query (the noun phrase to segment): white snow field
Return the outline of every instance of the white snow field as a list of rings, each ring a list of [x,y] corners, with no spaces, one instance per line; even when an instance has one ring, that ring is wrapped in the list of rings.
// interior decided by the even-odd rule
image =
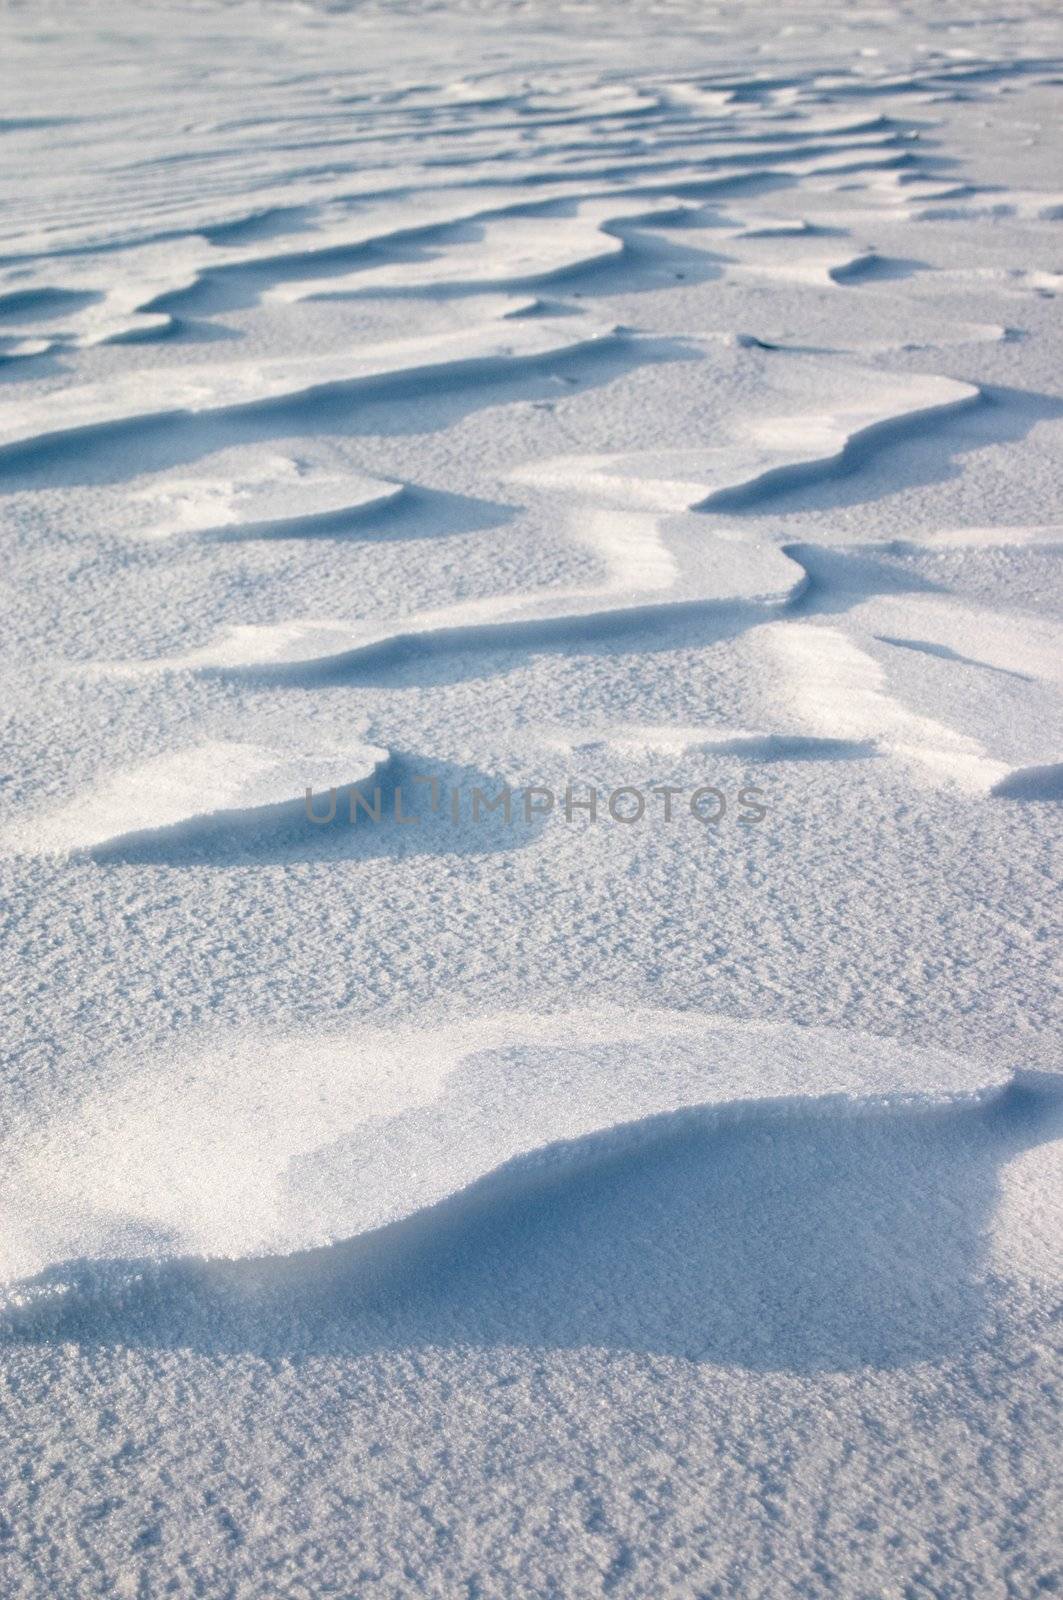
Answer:
[[[0,1026],[0,1593],[4,1600],[408,1600],[1032,1600],[1063,1592],[1063,1082],[1059,1007],[1063,760],[1063,24],[1048,0],[793,0],[0,0]]]

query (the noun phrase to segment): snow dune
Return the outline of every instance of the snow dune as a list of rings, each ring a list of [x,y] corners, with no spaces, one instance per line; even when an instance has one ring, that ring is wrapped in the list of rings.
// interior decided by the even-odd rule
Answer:
[[[799,593],[805,582],[800,568],[778,546],[743,539],[736,530],[708,531],[695,513],[747,508],[761,496],[813,479],[827,478],[874,447],[876,441],[978,400],[975,387],[933,377],[908,379],[903,385],[857,369],[846,376],[864,392],[834,413],[807,412],[732,425],[732,440],[705,450],[664,451],[630,456],[554,458],[521,466],[509,476],[566,501],[560,515],[568,536],[597,555],[606,579],[601,588],[484,599],[414,615],[397,628],[386,623],[347,624],[334,619],[298,619],[281,625],[232,625],[218,641],[184,656],[113,666],[114,671],[255,669],[279,664],[297,668],[356,670],[361,660],[377,661],[384,650],[398,660],[410,649],[453,652],[526,639],[533,649],[555,635],[574,646],[603,627],[644,624],[646,607],[716,608],[722,603],[748,603],[750,623],[765,602],[782,603]],[[814,365],[800,379],[813,383],[821,371]]]
[[[0,1591],[20,1598],[89,1593],[406,1596],[1030,1596],[1058,1591],[1058,1358],[1061,1108],[1055,973],[1062,732],[1059,34],[1047,7],[765,7],[427,0],[86,7],[0,9],[0,538],[3,542],[0,748],[0,1146]],[[606,795],[755,789],[762,819],[610,821]],[[558,798],[531,818],[469,814],[469,794],[533,787]],[[347,813],[351,786],[379,799],[379,820]]]
[[[198,369],[183,367],[175,371],[170,385],[161,390],[157,374],[131,373],[124,381],[67,389],[58,414],[51,396],[36,408],[12,404],[0,407],[0,448],[50,441],[57,435],[104,429],[120,424],[183,413],[193,415],[265,405],[272,401],[295,399],[337,386],[358,388],[364,393],[448,376],[504,369],[505,364],[538,359],[611,336],[609,327],[579,328],[539,320],[488,324],[431,337],[391,341],[376,349],[354,348],[348,353],[211,364]]]
[[[572,1143],[612,1131],[635,1162],[641,1142],[656,1139],[660,1117],[775,1102],[827,1101],[835,1116],[875,1105],[935,1105],[972,1094],[967,1063],[945,1052],[916,1051],[842,1032],[782,1028],[679,1013],[588,1013],[552,1017],[504,1016],[433,1030],[366,1030],[315,1037],[227,1039],[159,1068],[134,1060],[106,1093],[83,1097],[59,1123],[41,1127],[7,1173],[6,1273],[37,1271],[70,1257],[202,1254],[236,1256],[289,1252],[375,1230],[432,1206],[519,1157],[547,1174],[581,1158]],[[976,1093],[995,1094],[1005,1080],[989,1075]],[[37,1192],[33,1172],[47,1172],[48,1196]]]
[[[316,755],[232,742],[213,741],[157,757],[100,782],[95,789],[0,835],[0,847],[17,853],[50,854],[91,851],[148,837],[172,838],[177,830],[207,822],[219,836],[237,829],[252,834],[281,821],[303,821],[306,787],[322,789],[366,781],[387,757],[387,752],[367,745]]]
[[[279,1353],[503,1342],[567,1349],[592,1344],[758,1368],[881,1367],[933,1357],[976,1340],[988,1314],[980,1266],[1002,1166],[1063,1130],[1063,1099],[1056,1080],[1034,1074],[973,1089],[963,1063],[940,1052],[900,1051],[878,1039],[675,1014],[495,1017],[458,1029],[221,1044],[156,1076],[140,1073],[79,1107],[73,1121],[45,1129],[5,1180],[9,1266],[36,1273],[8,1291],[5,1319],[23,1337],[144,1341]],[[48,1195],[29,1204],[27,1176],[49,1151],[56,1152]],[[187,1255],[249,1259],[195,1263]]]
[[[293,456],[267,448],[241,447],[212,460],[207,467],[160,479],[130,496],[134,530],[152,539],[214,532],[220,536],[292,536],[355,523],[394,504],[403,487],[369,479],[358,480],[318,445]]]

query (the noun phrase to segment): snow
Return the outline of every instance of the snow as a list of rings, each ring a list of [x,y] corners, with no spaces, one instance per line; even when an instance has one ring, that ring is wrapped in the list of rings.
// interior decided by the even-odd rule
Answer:
[[[895,1103],[907,1112],[969,1094],[963,1063],[942,1052],[899,1052],[885,1040],[669,1013],[637,1012],[629,1014],[513,1015],[437,1029],[230,1040],[158,1072],[136,1062],[109,1092],[77,1105],[60,1126],[42,1129],[40,1144],[21,1160],[13,1154],[6,1180],[14,1210],[4,1232],[17,1250],[45,1212],[62,1242],[35,1247],[34,1270],[103,1255],[151,1256],[160,1237],[170,1239],[172,1253],[234,1257],[289,1252],[366,1233],[424,1210],[509,1164],[538,1170],[548,1162],[580,1166],[583,1147],[625,1148],[660,1137],[661,1119],[702,1127],[709,1109],[753,1108],[762,1099],[800,1113],[803,1100],[841,1115]],[[778,1053],[786,1066],[769,1077],[765,1063]],[[986,1090],[1000,1088],[1000,1078],[987,1074]]]
[[[366,782],[387,758],[387,752],[367,745],[321,757],[295,751],[277,751],[243,743],[214,741],[153,759],[104,781],[98,788],[8,834],[5,841],[11,850],[62,854],[119,844],[134,836],[169,834],[173,829],[209,818],[222,829],[236,826],[259,831],[303,786],[311,789]],[[296,822],[303,820],[305,794],[293,809]]]
[[[1062,1589],[1059,1323],[1063,1187],[1057,943],[1063,752],[1060,23],[1042,0],[912,7],[517,0],[200,0],[194,5],[0,7],[0,530],[4,536],[0,798],[0,1590],[13,1596],[836,1596],[1030,1597]]]

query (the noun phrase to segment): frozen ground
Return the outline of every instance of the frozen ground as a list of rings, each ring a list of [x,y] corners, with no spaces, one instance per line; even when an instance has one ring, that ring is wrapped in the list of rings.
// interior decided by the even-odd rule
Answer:
[[[1062,31],[1049,4],[517,3],[5,3],[0,14],[0,526],[2,533],[0,1376],[0,1588],[5,1596],[408,1597],[1018,1597],[1062,1592],[1063,1109],[1057,981],[1063,759]],[[513,813],[472,811],[510,786]]]

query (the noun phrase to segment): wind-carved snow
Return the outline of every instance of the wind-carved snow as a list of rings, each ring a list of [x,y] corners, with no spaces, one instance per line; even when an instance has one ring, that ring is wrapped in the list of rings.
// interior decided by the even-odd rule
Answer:
[[[738,1113],[768,1099],[829,1100],[833,1115],[856,1113],[884,1100],[929,1106],[999,1088],[1006,1077],[988,1072],[973,1092],[966,1063],[946,1052],[913,1049],[854,1034],[636,1009],[631,1014],[587,1011],[555,1016],[505,1015],[437,1029],[359,1029],[315,1037],[231,1037],[158,1069],[134,1062],[109,1090],[80,1098],[67,1114],[12,1151],[3,1182],[3,1277],[26,1276],[69,1258],[190,1254],[236,1256],[295,1251],[374,1230],[435,1204],[514,1158],[528,1157],[546,1172],[579,1155],[570,1142],[612,1130],[619,1147],[637,1145],[639,1123],[649,1140],[661,1115],[734,1107]]]
[[[415,614],[400,625],[310,618],[269,625],[234,624],[216,641],[181,656],[108,666],[99,670],[126,674],[168,669],[228,669],[324,662],[332,655],[352,666],[360,653],[410,641],[448,651],[493,640],[482,631],[512,626],[527,628],[529,645],[537,642],[536,628],[576,620],[588,630],[651,605],[705,606],[723,602],[782,603],[798,594],[804,581],[800,567],[776,544],[757,540],[697,515],[750,505],[763,492],[833,472],[850,453],[868,449],[879,436],[978,401],[974,386],[932,376],[897,379],[853,368],[846,377],[864,390],[829,413],[811,411],[732,424],[728,441],[703,450],[683,449],[601,457],[562,457],[529,463],[511,472],[512,480],[558,497],[561,528],[598,557],[605,575],[599,586],[515,597],[486,598]]]
[[[325,279],[291,280],[273,290],[269,297],[286,303],[324,294],[366,294],[397,293],[415,295],[434,290],[524,286],[549,280],[576,267],[592,268],[623,253],[623,238],[609,234],[602,225],[618,219],[616,202],[583,203],[573,216],[505,215],[454,227],[460,238],[451,244],[444,236],[424,261],[403,262]]]
[[[889,693],[886,676],[877,662],[838,629],[810,624],[784,627],[770,632],[770,646],[780,666],[780,690],[805,728],[816,735],[853,740],[871,740],[933,783],[949,782],[976,793],[986,793],[1008,773],[1006,764],[992,759],[978,741],[930,718],[913,713]]]
[[[66,389],[58,407],[50,394],[35,405],[0,403],[0,448],[44,440],[63,434],[180,413],[195,415],[249,407],[283,399],[294,399],[335,386],[369,387],[402,381],[431,382],[435,377],[493,363],[499,366],[547,356],[609,337],[613,329],[605,326],[543,321],[497,321],[428,337],[415,336],[368,347],[353,345],[349,352],[223,362],[197,367],[179,366],[166,373],[134,371],[121,380]]]
[[[219,828],[260,829],[275,807],[287,808],[293,815],[302,816],[307,786],[322,789],[364,781],[387,756],[387,752],[366,744],[326,753],[270,749],[246,743],[211,741],[160,756],[101,780],[97,786],[0,834],[0,849],[29,854],[63,854],[88,851],[131,837],[155,834],[208,818]]]
[[[350,6],[70,6],[0,10],[6,90],[0,135],[0,483],[3,567],[0,871],[4,887],[0,1332],[0,1557],[5,1595],[129,1592],[721,1595],[1058,1592],[1055,1544],[1060,1100],[1052,964],[1063,753],[1060,611],[1059,48],[1048,7],[946,11],[730,7],[365,0]],[[426,777],[452,793],[550,784],[552,813],[404,826],[395,801]],[[764,819],[716,829],[650,806],[638,827],[609,820],[611,790],[757,790]],[[384,816],[324,826],[333,788],[382,791]]]
[[[356,518],[394,503],[402,492],[402,486],[354,476],[344,462],[319,444],[306,444],[294,456],[266,447],[236,448],[198,468],[153,480],[148,486],[130,492],[130,530],[152,540],[210,532],[268,530],[283,532],[346,512]]]

